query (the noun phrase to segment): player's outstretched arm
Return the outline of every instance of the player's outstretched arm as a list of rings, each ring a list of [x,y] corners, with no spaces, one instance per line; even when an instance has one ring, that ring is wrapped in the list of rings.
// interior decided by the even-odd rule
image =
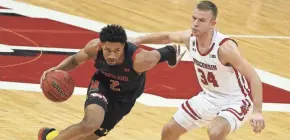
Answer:
[[[96,39],[89,41],[84,48],[83,47],[80,51],[75,54],[68,57],[62,61],[59,65],[55,67],[55,70],[60,70],[69,71],[75,68],[81,64],[92,58],[96,56],[99,48],[100,43],[99,39]]]
[[[262,87],[262,83],[258,75],[254,69],[247,60],[242,57],[239,52],[237,46],[232,40],[228,40],[221,46],[219,51],[220,59],[225,62],[230,64],[246,78],[249,82],[251,90],[252,95],[253,107],[253,113],[251,117],[251,124],[253,127],[254,132],[259,133],[260,133],[263,128],[264,130],[265,124],[262,114],[263,93]]]
[[[137,45],[142,44],[161,44],[178,43],[185,43],[185,44],[189,42],[189,38],[191,34],[191,30],[183,30],[185,31],[167,32],[162,32],[152,33],[142,36],[141,36],[134,38],[129,38],[129,40],[128,41],[133,43]]]
[[[166,62],[171,66],[176,66],[181,59],[185,53],[185,50],[184,52],[180,54],[179,50],[181,50],[175,45],[168,45],[162,48],[150,51],[144,50],[140,48],[142,50],[133,56],[133,67],[136,72],[140,72],[140,73],[151,69],[152,68],[157,64],[162,62]]]
[[[42,77],[41,75],[40,84],[44,80],[47,73],[51,71],[58,70],[69,71],[75,68],[79,65],[88,60],[94,57],[96,57],[99,47],[100,44],[101,46],[101,43],[99,39],[93,39],[87,43],[85,47],[75,54],[68,57],[61,62],[58,66],[54,67],[51,68],[43,72]]]

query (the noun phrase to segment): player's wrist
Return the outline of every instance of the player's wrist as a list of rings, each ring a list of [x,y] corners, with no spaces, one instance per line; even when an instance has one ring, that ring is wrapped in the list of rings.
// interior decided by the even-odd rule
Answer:
[[[57,67],[51,67],[50,69],[51,71],[58,70]]]
[[[262,113],[262,107],[255,107],[254,105],[253,112],[258,113]]]
[[[176,63],[176,51],[173,46],[169,45],[168,45],[164,47],[159,49],[155,49],[160,53],[160,57],[161,55],[159,62],[157,63],[165,62],[166,60],[168,64],[172,66],[174,66]]]
[[[59,70],[63,70],[63,69],[57,66],[51,68],[52,71]],[[64,69],[64,71],[65,71],[65,70]]]

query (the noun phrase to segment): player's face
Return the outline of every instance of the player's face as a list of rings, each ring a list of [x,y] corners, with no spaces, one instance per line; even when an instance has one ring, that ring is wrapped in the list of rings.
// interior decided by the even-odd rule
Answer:
[[[122,55],[124,51],[124,46],[125,44],[113,42],[107,42],[103,43],[102,49],[103,51],[103,55],[108,65],[115,65],[118,61],[119,59]]]
[[[201,35],[202,35],[207,32],[211,29],[213,28],[216,23],[215,19],[213,19],[213,15],[211,10],[207,11],[200,10],[196,8],[192,17],[192,31],[193,35],[197,37]]]

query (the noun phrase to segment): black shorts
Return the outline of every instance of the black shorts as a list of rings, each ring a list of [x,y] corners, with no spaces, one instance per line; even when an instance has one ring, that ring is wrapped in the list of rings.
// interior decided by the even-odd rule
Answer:
[[[95,134],[100,137],[105,136],[106,136],[109,131],[114,128],[117,123],[126,115],[130,112],[135,103],[135,99],[134,101],[123,100],[119,98],[115,98],[111,96],[108,96],[108,95],[105,90],[104,90],[97,88],[89,88],[93,86],[89,86],[87,94],[87,98],[85,103],[85,107],[86,107],[91,104],[96,104],[102,106],[105,111],[105,116],[103,122],[98,130],[95,131]]]

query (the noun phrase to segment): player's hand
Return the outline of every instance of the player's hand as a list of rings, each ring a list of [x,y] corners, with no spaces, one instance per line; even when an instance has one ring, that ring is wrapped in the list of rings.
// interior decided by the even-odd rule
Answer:
[[[186,50],[183,50],[181,53],[181,46],[179,45],[173,44],[172,46],[175,48],[176,52],[176,64],[173,66],[169,65],[169,67],[173,68],[176,67],[183,57],[186,52]]]
[[[253,131],[256,133],[260,133],[265,127],[265,121],[262,115],[262,113],[258,112],[253,112],[252,117],[251,115],[250,123],[253,128]]]
[[[42,84],[42,81],[46,79],[45,78],[48,72],[55,71],[56,69],[57,68],[53,67],[49,69],[43,72],[43,73],[40,80],[40,84]]]

